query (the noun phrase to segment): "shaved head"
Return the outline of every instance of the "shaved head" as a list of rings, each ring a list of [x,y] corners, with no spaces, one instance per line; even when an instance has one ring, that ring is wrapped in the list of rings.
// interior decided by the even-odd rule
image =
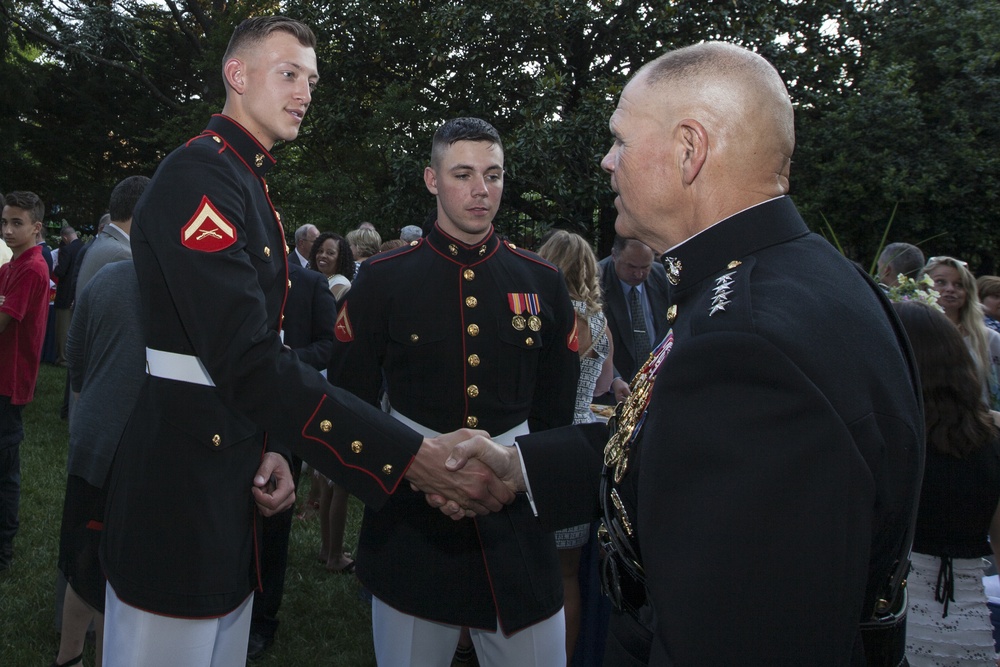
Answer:
[[[729,215],[788,192],[791,155],[794,148],[794,115],[788,93],[777,71],[759,55],[739,47],[722,43],[703,43],[667,53],[641,68],[625,87],[608,125],[615,140],[601,167],[610,174],[618,215],[615,228],[619,235],[640,240],[659,254]]]
[[[694,118],[703,124],[713,138],[713,147],[733,160],[732,166],[740,170],[742,178],[759,177],[780,181],[783,193],[788,191],[788,173],[795,142],[793,108],[785,85],[776,69],[760,55],[735,45],[717,42],[707,42],[672,51],[645,65],[636,76],[636,80],[669,96],[668,103],[676,113]]]

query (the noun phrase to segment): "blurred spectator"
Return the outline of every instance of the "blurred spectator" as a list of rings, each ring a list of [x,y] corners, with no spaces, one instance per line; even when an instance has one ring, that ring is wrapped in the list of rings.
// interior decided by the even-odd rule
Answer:
[[[379,233],[372,228],[363,227],[349,232],[346,236],[347,241],[351,247],[355,262],[358,268],[364,260],[378,253],[382,241]]]
[[[134,209],[150,180],[147,176],[129,176],[119,182],[112,191],[109,203],[109,222],[97,236],[92,247],[83,258],[77,288],[79,294],[92,277],[106,264],[131,258],[130,236]]]
[[[984,321],[987,327],[995,331],[1000,332],[1000,277],[985,275],[977,278],[976,282],[978,295],[984,315]]]
[[[983,556],[1000,551],[1000,448],[991,414],[981,402],[978,375],[960,335],[938,311],[922,303],[910,301],[893,304],[911,343],[917,363],[924,401],[926,428],[926,459],[911,556],[912,565],[907,580],[909,606],[906,637],[907,658],[911,667],[938,665],[982,665],[994,663],[992,630],[982,582]]]
[[[596,420],[591,408],[594,396],[604,394],[609,390],[613,379],[613,347],[606,318],[602,310],[597,259],[590,245],[579,235],[560,230],[554,232],[538,250],[539,255],[556,266],[562,271],[576,315],[579,340],[580,374],[577,386],[573,424],[591,423]],[[584,524],[555,532],[564,587],[567,663],[571,662],[580,631],[582,607],[579,577],[582,548],[590,536],[590,524]]]
[[[60,366],[66,366],[65,353],[65,346],[70,324],[73,302],[75,295],[75,285],[73,281],[74,267],[78,253],[83,244],[74,228],[67,225],[62,228],[60,235],[59,259],[54,268],[53,273],[57,279],[56,294],[54,306],[56,341],[56,364]]]
[[[878,280],[883,284],[890,287],[898,284],[898,275],[902,274],[911,279],[916,279],[924,265],[924,256],[920,249],[908,243],[896,242],[885,246],[877,261],[878,273]]]
[[[79,275],[87,254],[96,242],[101,233],[110,221],[110,213],[104,213],[98,221],[93,237],[84,243],[77,256],[73,269],[73,282],[75,286],[74,301],[79,295],[83,286],[79,281]]]
[[[984,399],[993,410],[1000,409],[1000,334],[986,327],[979,301],[975,278],[968,268],[966,262],[947,256],[930,257],[924,271],[933,281],[933,289],[939,293],[938,302],[948,319],[956,326],[962,335],[976,365],[978,375],[982,383]]]
[[[99,549],[109,473],[116,449],[145,377],[145,347],[140,322],[139,288],[133,264],[129,259],[105,265],[83,288],[75,308],[66,348],[72,389],[77,398],[71,419],[66,491],[60,535],[59,568],[67,582],[63,602],[62,629],[56,665],[75,665],[82,655],[87,628],[93,621],[96,637],[96,666],[102,663],[105,582],[99,561]]]
[[[615,380],[612,385],[614,394],[613,402],[618,402],[628,395],[628,386],[639,367],[645,362],[649,353],[666,334],[669,327],[667,319],[667,277],[664,267],[654,260],[653,250],[641,242],[616,236],[613,244],[612,255],[599,261],[604,310],[613,338],[616,342],[614,353]]]
[[[316,268],[310,265],[309,258],[314,241],[320,234],[319,229],[314,225],[308,223],[297,228],[294,235],[295,245],[293,252],[288,255],[288,263],[297,265],[306,268]]]
[[[391,239],[381,243],[380,247],[379,252],[384,252],[395,249],[400,247],[404,247],[409,245],[409,243],[401,239]]]
[[[409,243],[415,240],[419,240],[422,236],[422,230],[420,226],[414,225],[406,225],[401,229],[399,238],[406,243]]]

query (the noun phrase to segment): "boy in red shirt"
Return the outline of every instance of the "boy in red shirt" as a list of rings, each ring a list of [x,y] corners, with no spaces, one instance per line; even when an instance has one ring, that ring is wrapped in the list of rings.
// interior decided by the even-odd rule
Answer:
[[[49,279],[47,266],[35,241],[36,232],[41,230],[44,211],[43,203],[35,193],[23,191],[5,195],[0,223],[3,239],[12,252],[12,260],[0,267],[0,572],[10,568],[13,555],[13,539],[17,531],[20,484],[19,444],[23,438],[22,407],[32,400],[37,377],[48,312]]]

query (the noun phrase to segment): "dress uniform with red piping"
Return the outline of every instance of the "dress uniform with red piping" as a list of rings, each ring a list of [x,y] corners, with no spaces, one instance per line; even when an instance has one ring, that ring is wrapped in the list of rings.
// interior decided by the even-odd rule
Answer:
[[[226,116],[215,115],[204,132],[164,159],[135,210],[131,241],[139,284],[149,372],[119,447],[110,482],[102,560],[109,582],[120,599],[136,608],[161,614],[192,618],[222,616],[239,606],[259,583],[254,565],[260,525],[250,488],[267,445],[268,432],[365,502],[378,507],[399,486],[422,437],[344,391],[335,389],[282,345],[279,332],[288,283],[284,232],[268,196],[264,176],[275,160],[247,131]]]
[[[516,248],[492,232],[472,247],[450,237],[436,225],[425,239],[365,262],[339,314],[329,378],[367,401],[376,402],[384,375],[391,409],[433,431],[448,432],[464,427],[483,429],[495,436],[526,422],[533,432],[571,423],[579,369],[574,314],[561,273],[536,255]],[[525,496],[498,513],[456,523],[428,506],[423,496],[405,485],[381,508],[367,507],[360,535],[357,562],[357,575],[378,599],[406,614],[442,623],[494,630],[499,617],[502,632],[509,634],[556,614],[563,604],[559,565],[553,537],[540,526]]]

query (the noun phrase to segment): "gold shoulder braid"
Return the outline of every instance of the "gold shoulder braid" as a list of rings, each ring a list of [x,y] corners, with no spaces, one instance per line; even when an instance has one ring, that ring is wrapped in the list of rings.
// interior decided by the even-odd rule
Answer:
[[[601,502],[603,519],[598,531],[598,537],[602,550],[600,573],[603,589],[616,609],[637,615],[639,610],[645,603],[645,577],[635,538],[635,526],[616,487],[627,473],[631,454],[643,426],[656,376],[673,343],[672,329],[664,339],[652,352],[630,384],[631,394],[625,401],[617,405],[614,416],[609,420],[610,437],[604,452],[604,469],[601,482]]]

